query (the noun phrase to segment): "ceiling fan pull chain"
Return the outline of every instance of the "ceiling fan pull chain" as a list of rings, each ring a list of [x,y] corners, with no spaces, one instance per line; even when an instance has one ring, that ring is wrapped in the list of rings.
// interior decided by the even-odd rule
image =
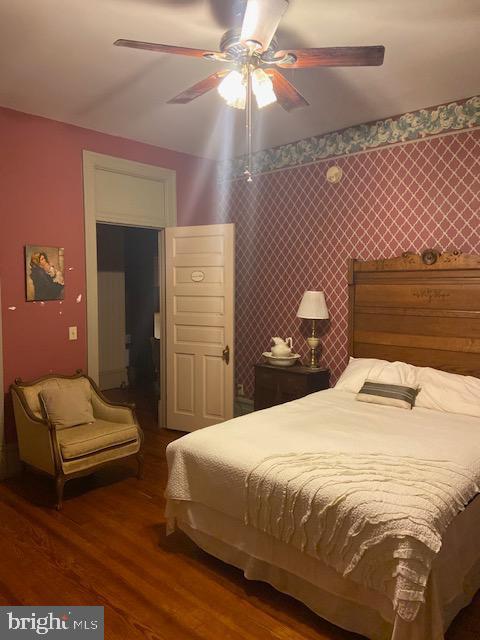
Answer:
[[[252,126],[252,70],[250,65],[247,65],[247,86],[246,119],[247,147],[247,165],[244,173],[247,178],[247,182],[252,182]]]

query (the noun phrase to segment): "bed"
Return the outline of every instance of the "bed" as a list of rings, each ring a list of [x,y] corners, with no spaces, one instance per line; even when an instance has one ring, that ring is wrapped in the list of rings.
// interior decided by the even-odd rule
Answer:
[[[323,618],[374,640],[441,640],[448,625],[480,587],[480,538],[477,534],[480,524],[480,395],[480,257],[453,252],[442,255],[430,251],[377,261],[349,261],[349,352],[353,359],[335,388],[189,434],[168,446],[169,476],[166,513],[170,531],[177,526],[207,552],[242,569],[247,578],[265,581],[302,601]],[[412,411],[356,400],[364,369],[403,383],[419,378],[417,403]]]

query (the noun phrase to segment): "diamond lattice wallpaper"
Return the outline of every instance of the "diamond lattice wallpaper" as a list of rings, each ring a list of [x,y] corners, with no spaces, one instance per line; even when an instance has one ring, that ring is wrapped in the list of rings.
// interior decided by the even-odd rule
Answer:
[[[331,368],[334,381],[345,365],[347,354],[347,258],[352,257],[364,259],[395,256],[406,250],[420,251],[428,247],[480,253],[480,128],[330,159],[258,176],[251,185],[242,180],[221,184],[221,220],[236,222],[237,287],[236,292],[236,381],[244,384],[247,396],[253,393],[253,365],[269,347],[271,335],[293,336],[295,349],[305,358],[307,353],[305,340],[309,326],[295,317],[304,289],[321,289],[325,292],[332,320],[324,328],[322,361]],[[326,169],[333,164],[343,169],[343,178],[339,184],[331,184],[325,180]]]

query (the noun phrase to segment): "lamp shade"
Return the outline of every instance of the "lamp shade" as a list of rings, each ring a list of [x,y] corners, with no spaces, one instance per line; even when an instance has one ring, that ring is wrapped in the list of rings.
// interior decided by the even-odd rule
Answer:
[[[306,291],[303,296],[296,317],[308,319],[328,319],[329,315],[325,299],[324,293],[320,291]]]

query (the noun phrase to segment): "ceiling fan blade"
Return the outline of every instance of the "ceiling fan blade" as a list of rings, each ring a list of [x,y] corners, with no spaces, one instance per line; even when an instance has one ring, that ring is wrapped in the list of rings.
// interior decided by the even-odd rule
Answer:
[[[385,50],[384,46],[361,46],[357,47],[337,47],[315,48],[284,50],[276,52],[275,57],[281,59],[286,56],[290,55],[297,59],[290,64],[287,60],[284,63],[280,62],[276,65],[282,68],[309,68],[323,66],[329,67],[336,66],[378,66],[383,64]]]
[[[251,41],[261,44],[260,51],[266,51],[288,6],[288,0],[248,0],[243,20],[240,38],[241,42],[246,42]]]
[[[207,50],[197,49],[163,44],[151,43],[139,41],[122,39],[119,39],[114,42],[114,46],[119,46],[145,50],[162,53],[174,54],[201,58],[212,53],[220,53]]]
[[[218,86],[222,80],[228,73],[228,71],[221,71],[213,74],[202,80],[184,91],[168,101],[168,104],[186,104],[210,91]]]
[[[273,88],[279,104],[288,112],[298,108],[309,106],[308,102],[298,91],[278,70],[270,68],[265,70],[266,74],[271,78],[273,84]]]

